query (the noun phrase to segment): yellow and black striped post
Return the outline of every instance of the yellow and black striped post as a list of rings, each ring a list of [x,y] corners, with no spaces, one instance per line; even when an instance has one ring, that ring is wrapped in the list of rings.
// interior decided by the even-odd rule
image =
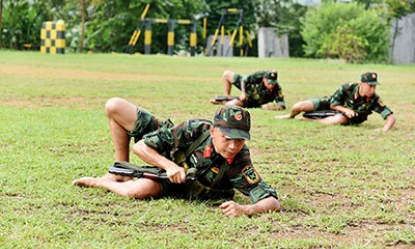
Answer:
[[[41,44],[40,51],[41,53],[60,54],[64,54],[66,45],[65,36],[65,31],[66,27],[64,22],[60,20],[56,22],[48,21],[42,23],[41,34]]]
[[[145,26],[144,40],[145,50],[145,54],[151,54],[152,32],[152,22],[159,23],[168,23],[168,29],[167,40],[168,50],[167,55],[173,55],[174,51],[175,38],[174,27],[175,23],[182,24],[193,24],[192,29],[189,40],[190,38],[191,55],[193,56],[195,53],[197,42],[196,32],[197,30],[197,23],[190,20],[184,19],[177,20],[173,19],[157,19],[147,18],[143,19],[146,25]]]
[[[190,52],[191,56],[195,56],[197,43],[197,22],[192,22],[192,26],[190,36]]]
[[[219,31],[223,32],[225,32],[221,30],[224,30],[225,14],[227,13],[223,10],[222,9],[222,13],[217,29],[215,31],[211,44],[210,50],[212,50],[215,45],[217,37],[218,37]],[[211,51],[207,52],[210,53],[210,52]]]
[[[141,29],[143,28],[145,20],[144,22],[144,20],[145,16],[149,10],[150,4],[147,4],[141,16],[141,18],[138,24],[130,39],[128,46],[126,50],[127,53],[131,53],[133,52],[133,48],[136,44],[139,38],[141,33]]]
[[[248,50],[248,49],[253,47],[252,41],[251,41],[249,32],[246,30],[245,33],[246,31],[246,36],[248,44],[246,47],[246,51],[244,52],[243,51],[243,49],[241,53],[246,53],[245,54],[246,57]]]
[[[173,52],[175,42],[174,37],[175,39],[174,32],[174,27],[175,23],[182,24],[190,25],[195,23],[190,20],[186,19],[178,19],[180,20],[170,19],[172,20],[168,20],[168,55],[172,55],[174,51]],[[196,27],[193,27],[192,25],[192,31],[189,38],[190,40],[190,47],[195,47],[196,45]],[[194,56],[194,52],[190,54]]]
[[[145,23],[145,27],[144,42],[144,46],[145,54],[150,54],[151,52],[152,34],[152,20],[146,18]]]
[[[174,40],[174,27],[175,21],[173,20],[168,20],[168,32],[167,39],[168,51],[168,55],[172,55],[173,54]]]
[[[243,11],[241,8],[240,10],[236,9],[227,9],[229,10],[227,11],[232,10],[233,13],[238,12],[240,13],[240,16],[236,26],[236,28],[232,34],[229,44],[228,50],[227,50],[226,54],[227,56],[232,48],[233,50],[235,38],[238,31],[239,31],[239,42],[240,52],[240,56],[243,56],[243,46],[242,48],[243,42]]]

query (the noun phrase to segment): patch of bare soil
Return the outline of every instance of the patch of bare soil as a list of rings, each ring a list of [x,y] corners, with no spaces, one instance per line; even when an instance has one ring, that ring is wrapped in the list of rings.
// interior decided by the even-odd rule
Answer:
[[[150,79],[161,79],[165,77],[166,81],[160,81],[167,83],[173,79],[171,75],[150,74],[119,72],[91,71],[85,71],[66,69],[55,68],[51,69],[52,68],[37,67],[35,68],[25,67],[22,72],[22,68],[18,67],[10,67],[0,70],[0,73],[8,75],[19,75],[24,74],[25,77],[34,78],[40,78],[44,77],[53,78],[78,79],[87,79],[98,80],[102,79],[111,80],[124,80],[128,81],[133,80],[138,80],[143,78]],[[177,76],[176,79],[183,78]]]
[[[102,106],[107,99],[74,97],[76,98],[35,98],[31,100],[23,100],[15,99],[2,102],[8,106],[20,108],[22,107],[31,108],[38,108],[61,107],[68,107],[81,109],[94,108],[98,106]]]

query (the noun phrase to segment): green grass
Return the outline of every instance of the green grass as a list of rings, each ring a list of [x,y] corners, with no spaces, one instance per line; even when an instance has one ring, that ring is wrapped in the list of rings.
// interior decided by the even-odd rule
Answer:
[[[13,52],[2,50],[0,57],[0,248],[413,248],[415,244],[415,125],[415,65],[350,65],[337,61],[294,59],[225,58],[148,56],[139,56],[122,54],[62,55],[47,55],[34,52]],[[223,94],[221,76],[225,69],[247,74],[261,69],[277,69],[288,107],[297,101],[331,94],[342,83],[359,80],[360,74],[366,71],[378,71],[381,84],[377,89],[383,100],[396,114],[397,122],[391,131],[383,133],[374,130],[384,125],[381,116],[375,113],[359,127],[325,126],[318,123],[293,120],[274,120],[277,112],[250,109],[252,116],[252,140],[248,142],[254,163],[263,178],[279,192],[282,209],[281,213],[269,213],[252,217],[224,218],[216,203],[189,202],[170,198],[149,201],[133,200],[117,196],[104,190],[73,187],[70,182],[82,176],[102,176],[113,162],[114,156],[106,118],[103,109],[106,100],[115,96],[124,98],[151,111],[162,119],[170,118],[176,123],[195,117],[211,119],[217,107],[207,103],[210,98]],[[250,203],[244,196],[237,195],[236,200],[241,203]],[[133,155],[132,162],[143,163]]]

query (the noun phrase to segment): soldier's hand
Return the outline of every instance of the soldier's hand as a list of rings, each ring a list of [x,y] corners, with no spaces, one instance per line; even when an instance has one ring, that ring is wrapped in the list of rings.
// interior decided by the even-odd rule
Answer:
[[[245,214],[245,210],[244,206],[240,205],[237,203],[233,201],[229,201],[222,203],[220,206],[220,208],[222,212],[222,214],[228,217],[237,217],[241,215]]]
[[[174,166],[176,167],[172,167],[166,170],[166,173],[169,178],[169,180],[173,183],[177,184],[182,183],[185,181],[186,174],[185,169],[179,166]]]
[[[357,113],[352,110],[349,110],[344,114],[349,118],[357,117],[358,115],[358,113]]]

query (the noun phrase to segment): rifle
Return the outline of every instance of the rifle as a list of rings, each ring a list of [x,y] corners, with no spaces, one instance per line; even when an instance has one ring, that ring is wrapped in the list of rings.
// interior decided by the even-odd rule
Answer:
[[[237,96],[217,96],[215,99],[215,101],[229,101],[240,98]]]
[[[311,119],[320,119],[336,115],[336,114],[340,114],[339,112],[335,111],[328,110],[324,110],[322,111],[317,111],[305,112],[303,115],[303,117]]]
[[[140,171],[129,168],[126,168],[118,166],[111,166],[108,172],[113,174],[117,174],[127,176],[138,178],[146,178],[151,179],[156,181],[159,180],[169,180],[168,176],[164,173],[163,173],[149,172],[151,171],[145,172],[144,168],[145,169],[147,168],[151,168],[152,167],[144,166],[140,166],[143,168],[143,171]],[[197,169],[195,168],[191,168],[187,170],[185,181],[196,181],[197,179]]]

